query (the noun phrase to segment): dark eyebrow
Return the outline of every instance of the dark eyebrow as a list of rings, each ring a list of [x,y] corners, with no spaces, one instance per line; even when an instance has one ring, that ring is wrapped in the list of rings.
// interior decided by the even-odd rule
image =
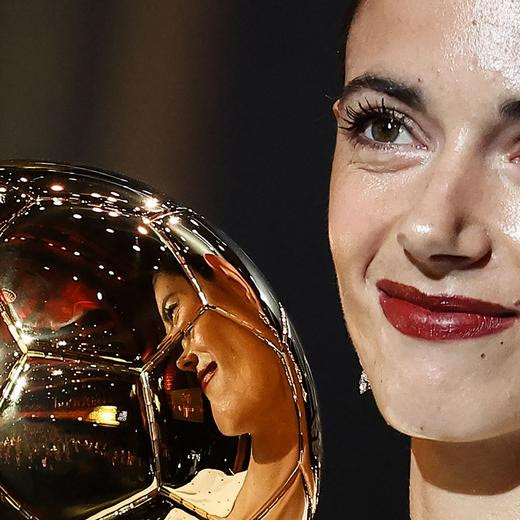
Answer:
[[[520,100],[508,100],[502,104],[499,111],[502,118],[510,120],[516,120],[520,119]]]
[[[348,82],[343,89],[342,98],[349,96],[362,90],[370,90],[382,93],[395,98],[415,109],[424,110],[424,104],[422,96],[419,90],[403,83],[386,77],[371,75],[362,75]]]

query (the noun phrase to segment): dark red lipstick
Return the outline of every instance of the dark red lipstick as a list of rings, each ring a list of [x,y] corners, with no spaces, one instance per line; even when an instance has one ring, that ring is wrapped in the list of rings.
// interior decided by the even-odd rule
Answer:
[[[386,279],[378,280],[376,285],[379,290],[379,301],[386,318],[397,330],[407,335],[433,341],[467,339],[497,333],[513,325],[519,314],[515,309],[507,308],[501,305],[467,297],[454,295],[428,295],[411,286],[402,284]]]
[[[212,361],[203,369],[197,373],[197,377],[201,386],[202,391],[204,392],[209,382],[217,370],[217,366],[216,362]]]

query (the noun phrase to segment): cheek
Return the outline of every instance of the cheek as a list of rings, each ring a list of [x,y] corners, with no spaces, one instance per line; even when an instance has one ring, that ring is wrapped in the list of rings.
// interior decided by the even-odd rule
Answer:
[[[520,247],[520,188],[517,184],[509,183],[505,185],[504,192],[500,193],[492,201],[497,209],[496,225],[500,232],[508,238],[512,246],[511,249],[518,251]],[[492,194],[499,193],[495,189]]]
[[[208,313],[208,319],[204,320],[205,327],[204,334],[200,334],[197,338],[201,349],[209,348],[218,366],[218,374],[211,389],[210,401],[222,411],[232,411],[239,414],[243,411],[254,407],[262,406],[266,402],[272,402],[280,397],[280,391],[282,375],[282,367],[276,353],[266,344],[255,335],[245,328],[228,319],[223,318],[215,313]]]
[[[374,289],[369,282],[371,266],[377,261],[382,260],[385,265],[393,258],[399,258],[399,252],[395,250],[397,244],[396,231],[399,223],[410,207],[413,198],[412,193],[416,192],[416,178],[405,172],[395,173],[378,173],[368,172],[348,159],[348,155],[338,146],[334,160],[330,195],[329,218],[329,229],[331,248],[337,275],[340,295],[345,319],[351,339],[365,367],[373,365],[377,357],[377,343],[374,339],[374,309],[367,313],[367,303],[373,299]]]
[[[235,395],[237,403],[243,403],[249,406],[262,406],[266,403],[272,403],[280,398],[280,392],[282,385],[282,367],[277,356],[272,349],[252,334],[244,335],[239,345],[233,346],[229,354],[228,361],[230,369],[226,373],[228,388],[233,385],[236,389]],[[247,388],[247,395],[244,394],[244,388]]]
[[[397,184],[397,174],[377,174],[364,171],[354,164],[348,162],[346,157],[336,150],[333,168],[330,196],[329,215],[329,235],[332,253],[340,284],[353,283],[351,277],[363,277],[370,262],[391,230],[393,224],[407,205],[402,198],[402,191]]]
[[[292,404],[288,390],[288,384],[282,374],[282,368],[275,353],[268,347],[256,339],[242,342],[240,352],[231,346],[226,356],[222,360],[221,371],[208,395],[211,405],[213,416],[221,432],[227,435],[235,435],[254,432],[265,417],[287,414],[286,403]]]

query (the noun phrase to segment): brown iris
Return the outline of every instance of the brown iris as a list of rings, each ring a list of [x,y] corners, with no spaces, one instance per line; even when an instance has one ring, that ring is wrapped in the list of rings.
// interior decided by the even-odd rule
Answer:
[[[402,128],[402,123],[394,118],[378,118],[371,123],[371,128],[370,132],[371,136],[375,141],[385,143],[392,143],[398,138]]]

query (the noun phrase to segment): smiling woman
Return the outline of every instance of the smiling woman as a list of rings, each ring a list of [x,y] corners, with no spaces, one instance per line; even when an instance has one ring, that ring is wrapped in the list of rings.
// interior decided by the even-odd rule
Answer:
[[[176,345],[168,359],[165,374],[190,397],[189,408],[198,408],[197,422],[214,424],[224,438],[238,440],[239,449],[233,469],[227,473],[215,467],[204,467],[189,481],[170,489],[171,495],[190,512],[175,507],[165,519],[170,520],[185,520],[199,518],[238,520],[258,520],[311,519],[316,488],[308,445],[312,434],[306,426],[305,391],[300,385],[302,375],[286,342],[290,335],[290,325],[282,316],[282,331],[271,325],[268,309],[262,305],[262,297],[246,279],[247,271],[239,269],[228,259],[208,247],[206,240],[190,237],[192,254],[185,256],[190,267],[189,276],[177,263],[159,270],[154,277],[154,291],[158,310],[162,318],[166,334],[162,344]],[[210,412],[204,410],[209,404]]]
[[[331,186],[329,233],[346,323],[380,410],[389,424],[412,437],[411,484],[411,518],[425,520],[490,518],[511,519],[520,517],[520,350],[518,346],[520,232],[520,59],[516,51],[520,42],[520,4],[512,0],[500,0],[491,6],[486,0],[365,0],[358,5],[346,43],[346,80],[342,96],[334,105],[338,128]]]

